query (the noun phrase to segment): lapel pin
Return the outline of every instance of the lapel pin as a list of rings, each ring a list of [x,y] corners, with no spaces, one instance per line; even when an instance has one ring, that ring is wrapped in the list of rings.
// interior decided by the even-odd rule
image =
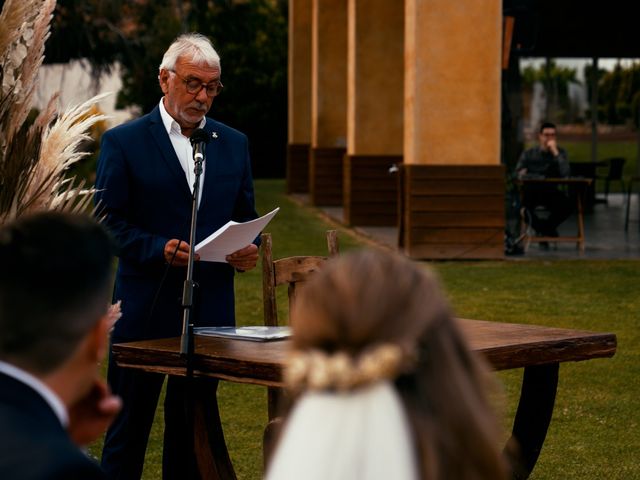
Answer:
[[[211,136],[213,137],[211,138],[217,139],[218,137],[218,136],[217,132],[213,131],[215,132],[212,132]]]

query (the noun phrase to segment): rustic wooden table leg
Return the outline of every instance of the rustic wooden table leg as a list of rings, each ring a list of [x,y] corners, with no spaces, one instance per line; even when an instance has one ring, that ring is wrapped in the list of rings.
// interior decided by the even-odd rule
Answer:
[[[525,367],[520,399],[516,414],[511,437],[504,452],[509,456],[513,471],[512,478],[516,480],[523,480],[528,478],[536,463],[542,448],[551,419],[554,406],[557,387],[559,363],[553,364]]]
[[[291,400],[282,388],[270,387],[268,390],[268,415],[269,421],[263,433],[263,464],[266,471],[270,459],[280,434],[283,423],[282,413],[289,410]]]
[[[269,421],[263,433],[263,466],[265,471],[266,471],[272,456],[275,450],[276,443],[280,435],[283,424],[283,417],[276,417]]]
[[[220,419],[216,393],[218,380],[209,378],[194,378],[194,447],[201,479],[211,480],[235,480],[236,476],[228,453]]]

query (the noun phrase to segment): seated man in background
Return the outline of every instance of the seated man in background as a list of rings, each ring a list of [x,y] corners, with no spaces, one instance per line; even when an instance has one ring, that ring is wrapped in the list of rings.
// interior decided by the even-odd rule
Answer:
[[[112,243],[106,231],[89,216],[48,212],[22,218],[0,229],[0,433],[0,479],[103,479],[104,475],[97,464],[85,455],[78,446],[90,443],[103,433],[120,408],[120,400],[110,394],[98,371],[98,365],[106,353],[108,333],[118,315],[107,309],[111,298]]]
[[[541,184],[528,184],[523,190],[522,205],[525,209],[526,215],[525,221],[541,236],[558,237],[557,227],[572,213],[572,204],[566,193],[559,189],[557,185],[539,183]],[[539,145],[531,148],[523,152],[516,166],[516,174],[518,179],[535,178],[562,178],[570,176],[570,168],[565,150],[557,146],[557,130],[555,124],[545,121],[540,127],[538,137]],[[549,215],[546,219],[535,215],[535,208],[540,206],[545,208],[549,211]]]

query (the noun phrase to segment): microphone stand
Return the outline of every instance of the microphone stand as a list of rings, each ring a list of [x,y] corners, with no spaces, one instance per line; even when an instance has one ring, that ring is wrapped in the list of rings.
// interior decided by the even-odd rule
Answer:
[[[204,159],[203,155],[195,155],[194,157],[195,169],[194,167],[195,179],[192,198],[192,210],[189,242],[190,248],[188,257],[186,278],[184,282],[183,289],[182,305],[183,309],[183,322],[181,338],[181,346],[180,353],[183,358],[186,358],[187,368],[187,376],[192,375],[194,346],[193,330],[194,326],[192,318],[194,282],[193,278],[197,217],[198,202],[200,187],[200,177],[202,173],[202,166]]]
[[[194,384],[193,380],[194,344],[193,297],[195,284],[193,278],[198,202],[200,187],[200,178],[203,170],[204,154],[204,148],[198,148],[194,144],[194,169],[195,179],[193,188],[191,220],[189,242],[190,248],[188,257],[186,278],[183,287],[182,305],[183,309],[183,321],[180,348],[180,356],[185,359],[186,369],[185,402],[185,414],[188,452],[193,454],[195,459],[194,418]],[[195,478],[195,472],[197,468],[190,455],[186,460],[187,466],[188,478]]]

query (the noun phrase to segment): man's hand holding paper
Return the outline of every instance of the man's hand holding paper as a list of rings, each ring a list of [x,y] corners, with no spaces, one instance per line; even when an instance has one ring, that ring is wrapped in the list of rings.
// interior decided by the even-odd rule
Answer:
[[[190,250],[190,246],[186,241],[177,239],[171,239],[165,244],[164,251],[164,255],[165,261],[173,266],[182,267],[187,265]],[[199,259],[199,255],[196,254],[194,258],[197,262]]]
[[[257,219],[242,223],[231,221],[226,224],[208,237],[196,245],[195,253],[200,255],[200,261],[225,262],[240,270],[247,270],[252,268],[256,265],[258,256],[258,247],[252,243],[262,230],[278,212],[279,208],[277,208],[267,214]]]
[[[254,244],[250,244],[245,247],[227,256],[226,259],[229,264],[238,270],[242,271],[246,271],[250,270],[256,266],[258,257],[258,247]]]

